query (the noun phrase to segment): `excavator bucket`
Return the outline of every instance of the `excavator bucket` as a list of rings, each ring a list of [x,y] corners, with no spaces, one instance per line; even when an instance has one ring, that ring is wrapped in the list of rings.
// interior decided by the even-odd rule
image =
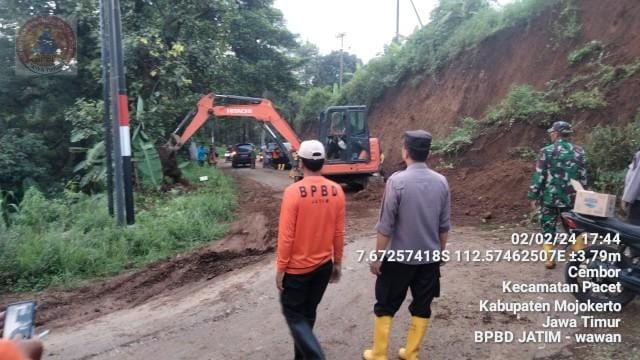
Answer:
[[[166,144],[168,145],[162,145],[156,146],[156,151],[157,151],[162,165],[163,171],[164,176],[172,179],[174,183],[178,184],[187,185],[189,184],[187,180],[183,177],[177,161],[177,148],[173,146]]]

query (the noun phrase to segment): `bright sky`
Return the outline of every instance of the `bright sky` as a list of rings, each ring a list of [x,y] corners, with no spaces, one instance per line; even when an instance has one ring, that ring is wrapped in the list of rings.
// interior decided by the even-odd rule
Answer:
[[[344,40],[344,50],[355,54],[365,62],[382,52],[385,44],[389,44],[395,35],[396,21],[396,0],[275,0],[275,7],[280,9],[284,15],[288,29],[294,33],[299,34],[302,41],[308,41],[318,46],[322,54],[326,54],[334,50],[340,50],[340,40],[335,36],[340,33],[346,33]],[[410,0],[400,0],[400,34],[408,36],[420,25]],[[428,23],[430,13],[439,0],[412,0],[423,23]],[[498,0],[502,4],[513,0]]]

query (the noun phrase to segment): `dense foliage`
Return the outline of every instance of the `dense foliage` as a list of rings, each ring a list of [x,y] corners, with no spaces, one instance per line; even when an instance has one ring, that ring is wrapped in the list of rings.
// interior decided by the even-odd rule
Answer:
[[[615,194],[621,197],[624,186],[624,180],[628,166],[634,155],[640,148],[640,112],[635,121],[625,126],[618,126],[612,125],[601,127],[597,127],[587,136],[584,148],[587,155],[587,169],[590,185],[599,191]]]
[[[562,6],[563,12],[562,18],[558,22],[558,37],[573,37],[580,24],[576,22],[575,0],[517,0],[500,8],[492,6],[490,0],[441,0],[438,5],[431,14],[430,22],[408,38],[404,44],[389,44],[383,55],[373,59],[355,73],[353,79],[333,101],[341,104],[354,103],[371,105],[388,89],[412,78],[419,79],[427,75],[437,76],[437,73],[446,62],[452,60],[463,51],[474,47],[482,40],[502,29],[526,22],[550,6]]]
[[[322,56],[313,44],[298,44],[295,35],[286,29],[281,12],[273,7],[273,0],[149,1],[121,1],[124,55],[133,131],[141,122],[145,123],[145,133],[152,143],[166,141],[167,135],[191,108],[202,94],[213,91],[217,93],[271,98],[289,121],[305,118],[299,115],[300,109],[308,112],[309,104],[301,106],[307,91],[314,86],[329,87],[338,82],[340,52],[335,52]],[[70,179],[78,182],[84,190],[96,192],[102,188],[105,173],[99,167],[105,156],[98,156],[103,151],[102,98],[98,1],[82,0],[62,0],[47,2],[32,0],[6,0],[0,6],[0,138],[9,148],[0,159],[0,189],[15,191],[20,198],[25,180],[35,182],[46,193],[58,192]],[[78,62],[77,75],[67,76],[22,77],[15,74],[15,31],[26,18],[47,13],[77,20]],[[259,133],[251,122],[226,120],[208,124],[196,137],[197,141],[207,142],[212,131],[225,143],[257,140]],[[353,54],[343,53],[345,82],[362,63]],[[135,100],[140,98],[145,102],[144,115],[136,114]]]
[[[69,285],[79,280],[114,274],[126,269],[143,265],[222,237],[226,232],[226,227],[236,203],[235,191],[230,179],[214,169],[193,166],[184,170],[191,181],[197,181],[199,175],[208,175],[209,181],[200,184],[197,190],[186,193],[176,189],[169,193],[153,193],[137,196],[137,224],[132,228],[117,227],[106,211],[106,198],[102,195],[90,195],[66,190],[63,195],[54,199],[47,199],[37,188],[30,188],[26,193],[18,211],[10,215],[11,226],[0,233],[0,291],[9,289],[16,290],[39,289],[52,285]]]
[[[22,192],[22,183],[27,177],[37,182],[43,190],[72,179],[74,166],[87,155],[84,151],[70,152],[69,147],[90,149],[101,139],[102,92],[97,1],[81,0],[62,0],[53,2],[8,0],[0,13],[0,129],[3,142],[17,151],[3,152],[3,165],[0,171],[0,188]],[[301,61],[290,53],[298,46],[294,36],[284,26],[282,15],[269,0],[237,1],[218,0],[205,2],[189,0],[185,1],[160,0],[155,2],[140,1],[122,2],[124,47],[128,90],[132,100],[142,97],[148,104],[143,120],[147,123],[146,132],[153,140],[164,141],[168,133],[193,105],[200,94],[213,90],[223,93],[234,93],[250,96],[262,96],[268,93],[275,97],[286,97],[289,91],[298,85],[293,71]],[[20,24],[16,19],[22,20],[37,14],[50,14],[76,19],[78,43],[78,75],[68,76],[21,77],[14,73],[15,30]]]

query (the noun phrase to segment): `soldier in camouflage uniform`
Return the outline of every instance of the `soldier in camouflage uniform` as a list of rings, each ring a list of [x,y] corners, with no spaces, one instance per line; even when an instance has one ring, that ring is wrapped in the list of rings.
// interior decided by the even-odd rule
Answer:
[[[535,210],[540,209],[540,223],[544,233],[556,233],[556,222],[560,213],[572,209],[575,198],[575,191],[570,184],[570,180],[574,179],[586,186],[586,175],[584,150],[580,147],[569,142],[568,138],[572,132],[571,125],[563,121],[556,121],[548,131],[553,143],[541,149],[536,166],[536,170],[532,177],[531,185],[527,196]],[[546,244],[542,246],[549,256],[554,246],[550,244]],[[555,268],[555,263],[549,258],[544,265],[549,269]]]

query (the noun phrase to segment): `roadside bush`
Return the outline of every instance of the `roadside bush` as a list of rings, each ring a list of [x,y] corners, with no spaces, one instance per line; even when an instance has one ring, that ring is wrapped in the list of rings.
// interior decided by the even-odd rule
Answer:
[[[435,154],[454,155],[459,153],[471,145],[478,132],[478,124],[476,120],[470,117],[462,119],[462,126],[453,128],[449,135],[444,139],[439,140],[437,139],[433,142],[432,149]]]
[[[72,285],[80,280],[111,275],[133,267],[138,267],[170,256],[224,236],[236,202],[235,190],[230,180],[220,172],[209,168],[188,168],[184,171],[186,176],[197,182],[197,176],[207,175],[209,180],[200,184],[197,190],[186,193],[175,189],[167,193],[143,196],[137,195],[137,223],[131,227],[118,227],[107,212],[105,195],[90,195],[68,191],[60,198],[46,199],[42,193],[33,187],[27,191],[17,213],[12,216],[11,226],[0,234],[0,290],[25,290],[40,289],[54,285]]]
[[[48,149],[44,138],[39,134],[34,134],[17,129],[4,130],[0,125],[0,142],[1,146],[0,157],[0,189],[13,192],[18,199],[30,184],[36,183],[42,186],[50,186],[53,180],[50,174],[51,168],[47,160],[43,155],[47,153]]]
[[[630,163],[635,153],[640,147],[640,119],[636,119],[636,121],[626,126],[614,126],[596,127],[587,137],[584,145],[587,162],[587,171],[588,181],[591,187],[599,191],[620,195],[624,187],[624,180],[628,164]]]
[[[548,124],[553,116],[557,115],[561,110],[559,104],[553,101],[546,99],[545,93],[537,91],[530,85],[518,85],[512,87],[507,95],[498,106],[491,108],[487,114],[486,119],[488,123],[495,123],[506,120],[511,124],[517,121],[527,121],[533,124]]]
[[[596,40],[592,40],[580,48],[573,51],[568,55],[567,60],[571,66],[575,65],[581,62],[585,59],[592,56],[600,53],[604,49],[603,45],[600,41]]]

